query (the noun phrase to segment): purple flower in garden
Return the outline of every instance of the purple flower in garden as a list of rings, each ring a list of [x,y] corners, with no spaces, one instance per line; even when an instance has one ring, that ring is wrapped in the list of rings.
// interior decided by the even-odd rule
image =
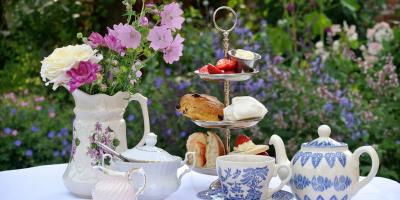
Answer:
[[[159,89],[163,81],[164,80],[160,77],[157,77],[154,82],[155,87],[158,89]]]
[[[22,142],[21,140],[16,140],[14,143],[16,147],[17,147],[21,146]]]
[[[164,130],[164,135],[168,137],[172,135],[172,130],[173,129],[169,128],[165,131]]]
[[[39,131],[39,128],[34,125],[31,126],[31,131],[34,133]]]
[[[139,24],[142,26],[148,26],[149,22],[147,17],[144,16],[139,19]]]
[[[99,46],[103,46],[104,44],[104,40],[103,36],[96,32],[92,32],[90,36],[88,37],[89,43],[89,45],[93,48],[95,48]]]
[[[72,92],[74,91],[82,85],[87,84],[91,84],[97,78],[96,74],[100,71],[100,67],[97,63],[93,63],[89,61],[81,61],[76,69],[74,68],[68,71],[67,70],[67,75],[72,78],[71,79],[68,85],[70,86],[69,91]]]
[[[163,26],[156,26],[152,29],[151,29],[147,37],[147,41],[148,40],[151,42],[149,46],[155,50],[163,49],[166,48],[172,44],[173,38],[171,31],[167,27]]]
[[[174,40],[164,51],[164,55],[163,57],[166,63],[172,64],[174,61],[178,61],[181,56],[182,56],[183,44],[181,43],[185,40],[178,34],[177,34]]]
[[[32,157],[33,153],[34,152],[30,149],[29,149],[25,151],[25,156],[28,157]]]
[[[348,98],[344,97],[341,97],[339,101],[340,105],[344,106],[346,108],[351,108],[352,107],[350,102]]]
[[[53,153],[53,157],[59,157],[60,155],[60,151],[56,150],[54,150]]]
[[[333,111],[334,107],[332,103],[331,102],[327,102],[329,103],[326,103],[323,107],[324,110],[329,113]]]
[[[15,115],[17,111],[15,108],[11,108],[10,113],[10,115]]]
[[[151,105],[152,104],[152,100],[150,99],[148,99],[147,105]]]
[[[65,146],[69,145],[68,141],[64,139],[63,141],[62,139],[62,145]]]
[[[181,81],[178,85],[178,90],[182,90],[180,91],[184,90],[191,85],[191,82],[189,81]]]
[[[37,97],[35,98],[35,102],[42,102],[46,99],[42,96]]]
[[[290,13],[293,13],[295,10],[295,4],[293,3],[288,3],[287,7],[287,11]]]
[[[172,71],[171,68],[166,68],[165,71],[164,71],[166,76],[170,76]]]
[[[121,43],[117,38],[115,35],[111,34],[107,34],[104,38],[105,45],[110,49],[118,53],[122,56],[125,55],[125,49],[121,44]],[[110,28],[109,30],[111,30]]]
[[[182,131],[181,133],[180,131],[180,137],[183,138],[187,136],[187,132],[186,131]]]
[[[7,127],[3,129],[4,134],[8,135],[12,133],[12,129]]]
[[[314,73],[319,74],[320,74],[322,67],[323,69],[323,64],[322,60],[320,56],[318,56],[310,63],[311,65],[311,69]]]
[[[49,131],[47,135],[48,138],[50,139],[54,138],[55,134],[55,132],[53,131]]]
[[[279,56],[275,56],[273,59],[272,64],[275,65],[279,64],[284,61],[284,58],[282,56],[278,55]]]
[[[127,118],[128,121],[133,121],[135,119],[135,115],[131,114],[129,114]]]
[[[126,48],[136,48],[139,46],[141,39],[141,34],[135,28],[128,24],[123,24],[121,23],[117,25],[113,25],[113,29],[108,28],[108,34],[114,35],[120,42],[121,45]]]
[[[177,116],[181,116],[182,114],[180,111],[176,110],[175,111],[175,115]]]
[[[160,14],[161,18],[161,25],[164,25],[171,29],[181,29],[182,25],[183,21],[184,23],[184,19],[182,16],[183,12],[178,3],[174,2],[165,6],[163,10]]]
[[[355,126],[355,121],[354,114],[350,112],[349,112],[345,109],[343,109],[341,113],[342,120],[345,122],[345,126],[348,128],[351,128]]]
[[[138,72],[137,70],[135,74],[136,78],[140,78],[142,75],[142,73],[139,69]]]

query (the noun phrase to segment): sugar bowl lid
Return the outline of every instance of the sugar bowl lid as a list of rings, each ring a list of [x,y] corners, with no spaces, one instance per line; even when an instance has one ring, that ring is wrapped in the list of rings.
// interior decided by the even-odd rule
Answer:
[[[154,145],[157,143],[157,135],[153,133],[147,133],[145,136],[145,145],[141,146],[138,146],[131,149],[129,149],[121,153],[124,156],[130,159],[135,160],[146,162],[160,162],[173,161],[177,160],[178,157],[174,156],[170,154],[166,151]]]
[[[329,126],[325,125],[321,125],[320,127],[319,125],[318,132],[319,138],[312,140],[311,142],[305,143],[302,144],[302,147],[309,148],[307,147],[314,148],[330,148],[343,147],[347,147],[347,144],[342,142],[339,142],[329,137],[331,132],[331,130]]]

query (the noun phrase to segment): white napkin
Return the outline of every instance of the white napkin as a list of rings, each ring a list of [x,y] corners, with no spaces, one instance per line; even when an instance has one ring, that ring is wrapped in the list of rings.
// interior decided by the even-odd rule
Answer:
[[[240,97],[234,97],[232,100],[232,104],[224,108],[224,120],[231,121],[235,121],[253,118],[262,118],[268,111],[263,104],[262,104],[254,98],[249,96],[242,96]]]

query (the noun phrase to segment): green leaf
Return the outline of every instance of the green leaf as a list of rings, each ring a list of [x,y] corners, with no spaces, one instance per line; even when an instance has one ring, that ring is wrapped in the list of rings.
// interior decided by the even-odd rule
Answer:
[[[267,30],[269,38],[269,41],[272,47],[274,54],[282,54],[286,52],[291,50],[292,42],[292,40],[289,34],[283,30],[279,28],[277,28],[269,27]]]
[[[331,20],[323,13],[313,12],[305,16],[305,21],[307,26],[311,26],[312,28],[313,37],[317,36],[324,33],[324,30],[332,25],[332,24]]]
[[[359,10],[360,6],[357,2],[356,0],[341,0],[340,2],[342,6],[348,9],[353,12],[355,12]]]

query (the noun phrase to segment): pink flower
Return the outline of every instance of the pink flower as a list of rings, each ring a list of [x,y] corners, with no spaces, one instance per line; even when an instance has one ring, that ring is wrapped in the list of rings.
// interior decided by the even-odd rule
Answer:
[[[125,49],[121,44],[121,43],[114,34],[110,34],[110,31],[109,34],[108,34],[104,37],[104,41],[107,47],[112,50],[119,53],[119,54],[123,56],[125,53]],[[110,28],[109,31],[111,30]]]
[[[78,66],[78,68],[74,68],[68,71],[67,70],[67,74],[71,79],[69,83],[69,91],[72,92],[82,85],[86,84],[84,83],[91,84],[95,79],[96,81],[96,73],[100,71],[100,67],[97,63],[93,63],[89,61],[81,61]]]
[[[383,47],[380,43],[376,42],[372,42],[368,44],[368,52],[370,55],[377,56],[382,49]]]
[[[182,25],[183,21],[184,23],[184,19],[182,16],[183,12],[178,3],[174,2],[173,3],[166,5],[163,10],[160,14],[161,18],[161,25],[164,25],[173,30],[176,29],[181,29]]]
[[[100,35],[100,34],[96,32],[92,32],[88,39],[89,39],[89,44],[92,48],[96,48],[96,47],[104,45],[104,40],[103,36]]]
[[[164,55],[163,57],[166,63],[172,64],[174,61],[178,61],[179,59],[182,55],[183,46],[182,42],[185,40],[178,34],[177,34],[174,40],[164,51]]]
[[[155,50],[163,49],[169,46],[173,40],[172,34],[170,29],[169,29],[165,26],[156,26],[152,29],[151,29],[147,37],[147,39],[151,42],[149,46]]]
[[[112,34],[116,36],[116,38],[120,41],[121,45],[125,47],[126,48],[136,48],[139,46],[141,39],[141,34],[130,25],[128,24],[123,24],[121,23],[117,25],[113,25],[113,29],[115,30],[110,29],[109,30],[109,34],[111,30]]]
[[[144,16],[139,19],[139,24],[142,26],[148,26],[149,22],[147,17]]]

